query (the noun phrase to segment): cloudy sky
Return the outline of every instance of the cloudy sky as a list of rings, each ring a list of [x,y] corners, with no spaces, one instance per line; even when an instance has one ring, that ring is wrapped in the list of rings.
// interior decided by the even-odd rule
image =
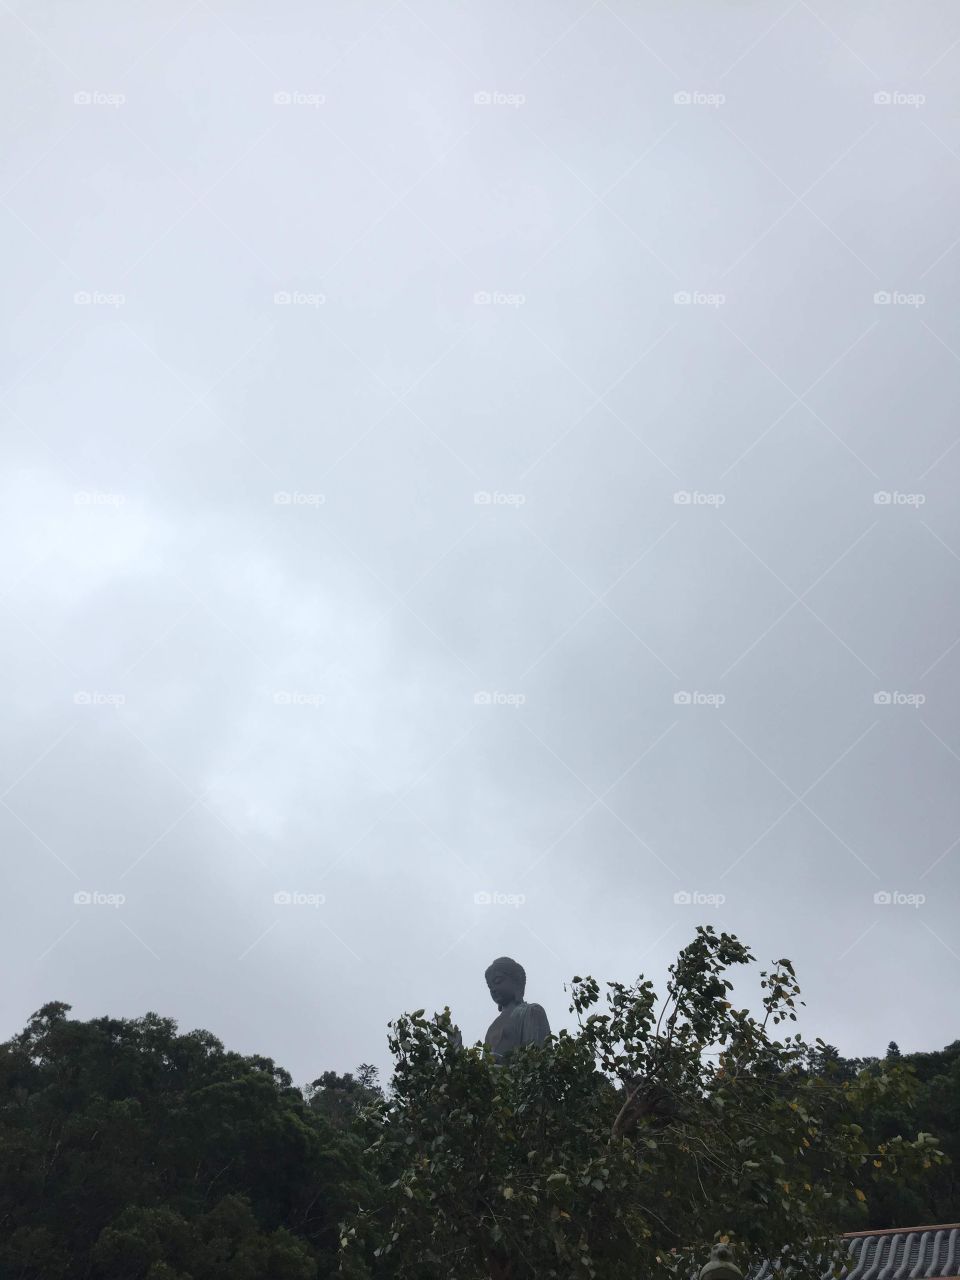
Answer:
[[[385,1024],[404,1009],[450,1007],[470,1042],[495,1014],[482,978],[491,958],[513,954],[555,1026],[570,1024],[563,984],[575,974],[657,980],[700,922],[738,933],[762,960],[793,957],[808,1004],[801,1027],[852,1054],[937,1047],[955,1038],[960,864],[960,415],[960,239],[960,14],[953,3],[801,0],[291,0],[269,5],[248,0],[7,0],[2,7],[4,108],[0,607],[4,685],[0,779],[4,924],[0,1036],[12,1035],[44,1001],[65,999],[81,1017],[159,1012],[281,1062],[298,1079],[387,1059]]]

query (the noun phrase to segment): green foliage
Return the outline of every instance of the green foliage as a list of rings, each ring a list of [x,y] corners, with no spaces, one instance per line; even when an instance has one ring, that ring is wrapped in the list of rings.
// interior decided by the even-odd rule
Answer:
[[[289,1075],[267,1058],[230,1053],[208,1032],[179,1035],[173,1022],[153,1014],[134,1020],[71,1021],[66,1005],[55,1003],[40,1009],[23,1032],[0,1049],[0,1275],[25,1280],[260,1280],[309,1280],[335,1271],[339,1220],[361,1203],[365,1193],[359,1142],[352,1135],[335,1132],[292,1085]]]
[[[651,982],[608,983],[604,1004],[593,978],[573,979],[572,1004],[579,1030],[517,1052],[501,1067],[481,1048],[458,1050],[448,1012],[428,1019],[421,1010],[391,1024],[391,1047],[397,1060],[392,1094],[366,1111],[371,1156],[384,1188],[377,1207],[359,1212],[344,1236],[344,1258],[370,1250],[382,1275],[413,1280],[530,1280],[543,1278],[633,1280],[641,1276],[686,1276],[704,1262],[710,1243],[725,1236],[738,1246],[741,1267],[770,1257],[803,1268],[830,1246],[837,1230],[862,1217],[869,1188],[916,1178],[943,1158],[929,1135],[871,1145],[858,1118],[879,1105],[907,1106],[912,1082],[902,1068],[884,1063],[837,1083],[810,1069],[818,1054],[829,1060],[828,1046],[772,1038],[769,1030],[795,1018],[800,995],[791,963],[783,958],[761,976],[763,1018],[733,1006],[728,972],[755,959],[735,937],[703,927],[670,970],[665,1000],[658,1002]]]
[[[716,1238],[730,1238],[742,1269],[767,1256],[799,1270],[841,1230],[956,1220],[960,1198],[960,1040],[938,1052],[845,1060],[834,1047],[784,1034],[801,1003],[793,966],[783,958],[761,975],[761,1013],[734,1007],[731,973],[750,970],[755,959],[738,939],[703,927],[671,968],[663,1000],[642,978],[631,986],[574,978],[570,996],[578,1027],[496,1065],[481,1047],[463,1050],[447,1013],[430,1019],[419,1010],[391,1026],[396,1072],[386,1093],[369,1064],[345,1075],[325,1071],[302,1094],[269,1058],[230,1053],[207,1031],[182,1035],[164,1018],[70,1020],[68,1006],[51,1002],[0,1050],[0,1280],[317,1280],[330,1276],[384,1280],[629,1280],[682,1277],[699,1268]]]
[[[246,1198],[225,1195],[209,1213],[199,1215],[190,1222],[168,1208],[149,1209],[131,1208],[123,1212],[112,1226],[103,1229],[91,1253],[94,1273],[105,1280],[125,1280],[132,1276],[144,1276],[151,1280],[216,1280],[259,1280],[267,1275],[272,1280],[314,1280],[318,1273],[316,1262],[303,1242],[281,1227],[270,1234],[261,1230]]]
[[[880,1148],[894,1141],[898,1133],[934,1133],[948,1160],[934,1163],[922,1171],[922,1176],[897,1185],[879,1185],[869,1197],[867,1225],[876,1228],[957,1221],[960,1204],[960,1041],[956,1041],[939,1052],[907,1054],[888,1052],[882,1065],[875,1060],[863,1060],[862,1070],[875,1077],[883,1067],[897,1070],[903,1083],[899,1096],[883,1095],[873,1105],[861,1107],[858,1118],[871,1145]],[[841,1058],[841,1070],[849,1069]]]
[[[307,1086],[304,1092],[311,1107],[325,1117],[337,1129],[352,1129],[363,1108],[381,1099],[383,1092],[378,1082],[378,1069],[373,1065],[364,1063],[359,1066],[356,1077],[351,1073],[340,1075],[332,1071],[327,1071]]]

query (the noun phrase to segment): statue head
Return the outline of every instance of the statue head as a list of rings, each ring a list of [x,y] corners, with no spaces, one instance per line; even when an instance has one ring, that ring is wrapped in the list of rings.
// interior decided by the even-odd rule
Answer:
[[[524,969],[515,961],[508,957],[500,957],[492,962],[485,972],[485,977],[491,996],[501,1010],[508,1005],[522,1001],[525,992],[526,976]]]

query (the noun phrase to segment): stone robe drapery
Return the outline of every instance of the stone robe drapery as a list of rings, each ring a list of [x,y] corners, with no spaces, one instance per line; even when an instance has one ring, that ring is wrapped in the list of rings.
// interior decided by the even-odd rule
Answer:
[[[515,1048],[530,1044],[542,1044],[550,1034],[548,1019],[543,1007],[534,1003],[519,1002],[510,1009],[500,1014],[491,1025],[485,1038],[485,1043],[491,1048],[496,1061],[500,1061]]]

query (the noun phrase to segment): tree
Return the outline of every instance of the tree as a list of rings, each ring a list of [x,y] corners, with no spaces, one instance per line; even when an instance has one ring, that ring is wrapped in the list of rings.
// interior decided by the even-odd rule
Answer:
[[[897,1096],[886,1096],[869,1108],[863,1108],[857,1117],[872,1145],[880,1147],[902,1131],[928,1130],[937,1134],[948,1160],[925,1171],[923,1179],[912,1179],[906,1184],[877,1186],[869,1197],[867,1226],[879,1228],[924,1223],[956,1221],[960,1198],[960,1041],[955,1041],[941,1051],[903,1055],[888,1053],[884,1065],[889,1070],[896,1068],[909,1082],[909,1089]],[[874,1062],[873,1071],[880,1070]]]
[[[50,1003],[33,1016],[22,1033],[0,1047],[0,1276],[28,1280],[241,1280],[313,1280],[336,1269],[340,1219],[362,1202],[366,1193],[359,1140],[334,1130],[322,1115],[308,1107],[288,1074],[267,1058],[230,1053],[207,1031],[178,1034],[175,1023],[151,1013],[134,1020],[101,1018],[86,1022],[68,1019],[69,1005]]]
[[[376,1206],[358,1213],[343,1233],[344,1258],[370,1252],[380,1273],[404,1280],[529,1280],[551,1277],[635,1280],[640,1276],[687,1276],[700,1265],[712,1241],[728,1238],[738,1245],[743,1268],[768,1257],[801,1268],[822,1263],[839,1230],[864,1220],[867,1191],[874,1182],[919,1177],[943,1158],[928,1133],[909,1141],[895,1135],[874,1150],[856,1118],[880,1099],[903,1100],[911,1088],[907,1073],[884,1065],[841,1081],[810,1071],[810,1059],[830,1047],[772,1038],[771,1029],[796,1017],[799,992],[791,962],[783,958],[761,976],[763,1017],[733,1007],[728,971],[755,961],[739,939],[704,926],[670,969],[665,1000],[658,1006],[652,982],[608,983],[604,1011],[595,980],[574,978],[571,998],[579,1029],[517,1052],[497,1067],[482,1046],[462,1051],[452,1036],[449,1011],[427,1019],[422,1009],[391,1024],[390,1045],[397,1061],[392,1093],[366,1112],[371,1157],[383,1185]]]
[[[364,1063],[359,1066],[356,1077],[351,1073],[340,1075],[332,1071],[325,1072],[307,1086],[304,1092],[311,1107],[326,1117],[330,1124],[339,1129],[353,1128],[362,1108],[382,1098],[383,1094],[378,1081],[378,1069],[373,1065]]]

